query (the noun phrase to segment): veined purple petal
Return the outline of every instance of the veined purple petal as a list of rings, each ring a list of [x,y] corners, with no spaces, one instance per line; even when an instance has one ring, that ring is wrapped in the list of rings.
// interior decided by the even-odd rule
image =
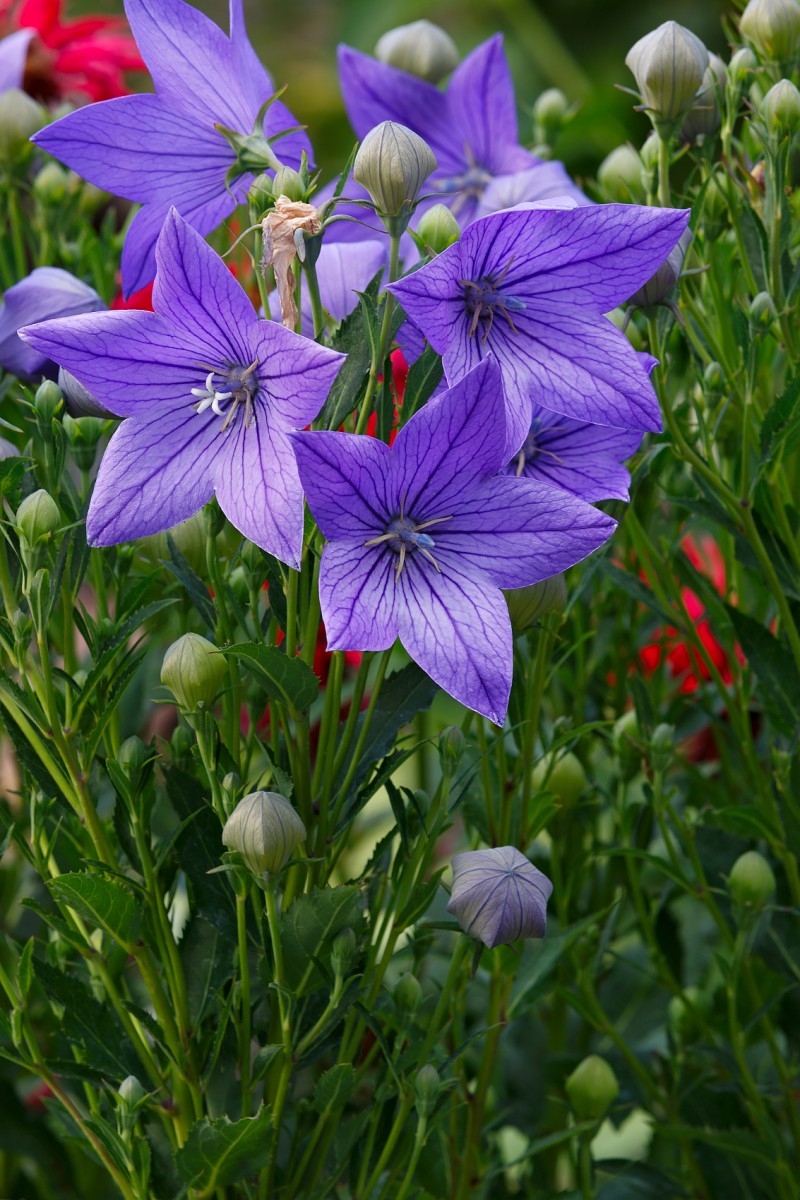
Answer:
[[[34,29],[21,29],[0,40],[0,94],[8,90],[21,87],[29,44],[35,33]]]
[[[509,463],[506,474],[521,476],[560,488],[588,501],[616,498],[627,501],[630,475],[623,463],[638,450],[641,440],[640,432],[574,421],[560,414],[534,407],[534,423],[518,457]]]
[[[463,266],[460,241],[435,257],[427,266],[387,286],[414,322],[423,332],[428,341],[439,354],[443,354],[466,323],[463,290],[458,281],[462,276]]]
[[[453,881],[448,911],[456,915],[463,930],[470,936],[483,942],[489,948],[514,941],[521,937],[543,937],[546,929],[546,906],[553,889],[550,880],[538,870],[515,847],[500,847],[487,850],[466,852],[454,856],[452,861]]]
[[[376,651],[388,649],[398,637],[397,592],[394,563],[390,554],[382,553],[378,547],[365,547],[361,537],[343,537],[326,545],[322,556],[319,586],[321,612],[327,635],[329,650],[358,649],[364,651]]]
[[[273,322],[258,321],[249,343],[253,353],[261,363],[258,372],[259,383],[269,400],[269,409],[283,427],[289,429],[302,429],[316,418],[327,398],[335,378],[345,358],[343,354],[324,347]]]
[[[326,538],[362,538],[361,543],[383,533],[388,522],[395,514],[396,500],[391,488],[390,471],[391,452],[388,446],[376,439],[334,432],[297,433],[291,438],[300,474],[315,520]]]
[[[488,184],[480,200],[477,214],[478,218],[528,202],[540,202],[551,201],[561,197],[567,197],[584,206],[591,203],[578,186],[569,176],[563,164],[557,161],[546,161],[524,170],[511,174],[499,175]]]
[[[168,214],[173,205],[168,201],[146,205],[137,212],[129,228],[122,251],[121,266],[124,294],[126,298],[153,280],[156,270],[156,246]],[[248,187],[251,177],[246,175],[241,182],[232,186],[233,195],[224,189],[213,195],[211,190],[188,205],[182,202],[180,215],[204,237],[219,225],[222,220],[232,212],[242,194],[240,189]]]
[[[456,69],[447,88],[448,114],[453,123],[452,138],[460,137],[468,148],[474,161],[494,174],[508,173],[532,166],[538,160],[518,145],[517,110],[513,84],[503,48],[503,36],[499,33],[478,46]]]
[[[399,632],[401,642],[410,655],[439,686],[461,703],[485,716],[495,724],[502,725],[506,714],[513,668],[511,627],[506,604],[501,592],[491,585],[478,582],[462,571],[453,556],[439,562],[439,572],[428,561],[417,556],[399,576],[398,585],[402,603],[398,604]]]
[[[20,331],[36,322],[41,322],[52,318],[94,312],[105,307],[96,291],[68,272],[59,268],[41,267],[34,269],[31,274],[7,290],[0,308],[0,365],[20,376],[33,377],[48,369],[56,360],[32,338],[20,335]]]

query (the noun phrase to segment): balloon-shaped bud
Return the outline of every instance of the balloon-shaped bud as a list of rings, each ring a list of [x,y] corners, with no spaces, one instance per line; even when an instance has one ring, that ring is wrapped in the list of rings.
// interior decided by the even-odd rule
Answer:
[[[259,791],[247,795],[239,802],[223,828],[222,841],[225,846],[240,853],[247,867],[256,875],[277,874],[286,866],[298,846],[306,839],[306,829],[297,812],[285,798],[277,793]]]
[[[210,641],[194,633],[187,633],[177,640],[167,649],[162,665],[161,680],[172,692],[180,708],[186,712],[194,712],[201,708],[207,708],[212,705],[227,673],[227,665],[224,657]]]
[[[636,709],[629,709],[614,724],[612,734],[612,741],[620,777],[627,782],[633,779],[641,769],[642,751],[640,740],[640,731]]]
[[[686,228],[678,242],[652,277],[630,297],[630,303],[645,308],[657,305],[666,299],[679,280],[687,251],[693,236],[691,230]]]
[[[414,1013],[422,1001],[422,988],[416,977],[409,973],[404,973],[398,979],[392,993],[395,1004],[401,1012]]]
[[[417,1073],[414,1084],[415,1094],[415,1106],[420,1117],[427,1118],[433,1112],[441,1086],[440,1075],[432,1065],[426,1064]]]
[[[758,61],[752,50],[748,47],[742,47],[732,55],[727,70],[729,78],[739,86],[744,85],[756,71],[758,67]]]
[[[702,137],[712,136],[721,126],[720,100],[724,95],[727,79],[727,67],[720,57],[712,53],[709,57],[709,64],[704,74],[701,86],[695,98],[694,105],[687,114],[681,127],[680,136],[683,141],[691,143]]]
[[[60,387],[51,380],[43,380],[36,391],[34,399],[34,407],[38,418],[45,422],[50,421],[57,411],[62,401],[62,395]]]
[[[390,218],[404,218],[396,230],[401,231],[405,227],[425,181],[436,167],[437,162],[427,143],[413,131],[395,122],[384,121],[369,132],[362,142],[354,162],[353,176],[367,191],[381,214]]]
[[[599,1121],[604,1118],[619,1094],[619,1084],[613,1069],[606,1060],[595,1054],[584,1059],[575,1069],[566,1081],[566,1091],[575,1116],[582,1121]]]
[[[272,184],[272,192],[274,197],[284,196],[293,201],[306,201],[308,189],[307,185],[300,173],[292,168],[282,165],[276,172]]]
[[[435,84],[455,69],[459,61],[459,55],[455,43],[447,32],[430,21],[423,19],[390,30],[381,37],[375,47],[375,57],[387,64]]]
[[[455,855],[452,861],[453,879],[451,896],[446,909],[457,918],[463,931],[490,949],[523,938],[539,938],[545,935],[547,902],[552,892],[552,882],[515,847],[507,846],[477,851],[470,851]]]
[[[750,0],[740,19],[740,32],[766,60],[781,63],[788,62],[800,52],[800,4],[795,0]]]
[[[464,734],[458,726],[449,726],[442,731],[439,740],[439,755],[443,771],[451,773],[457,767],[466,747],[466,740]]]
[[[534,626],[542,617],[551,612],[563,612],[566,604],[567,597],[565,581],[563,574],[559,574],[524,588],[505,590],[504,594],[508,607],[513,633],[517,635]]]
[[[628,144],[617,147],[609,153],[598,168],[597,179],[607,199],[612,202],[639,202],[644,196],[644,190],[642,174],[642,163],[638,153]]]
[[[660,723],[654,729],[651,737],[650,748],[651,762],[656,771],[665,771],[672,761],[674,753],[674,737],[675,731],[674,726],[667,723]]]
[[[551,767],[552,755],[542,759],[534,768],[532,775],[533,788],[538,791],[545,790],[554,794],[564,810],[575,804],[586,786],[587,780],[585,771],[580,761],[574,753],[568,752],[562,754]]]
[[[9,164],[28,158],[32,151],[29,139],[47,123],[47,114],[45,109],[24,92],[14,87],[0,93],[0,159]]]
[[[762,908],[775,892],[776,884],[775,876],[767,860],[758,851],[748,851],[739,857],[734,864],[728,877],[728,889],[735,906],[742,913],[754,912]]]
[[[56,502],[46,490],[40,489],[25,498],[17,509],[16,524],[21,535],[29,547],[35,546],[38,542],[47,538],[59,529],[61,524],[61,516]]]
[[[131,1109],[139,1105],[146,1096],[145,1090],[136,1076],[130,1075],[121,1082],[118,1091],[118,1095],[122,1104]]]
[[[628,53],[625,60],[635,79],[644,104],[656,118],[666,121],[675,120],[691,108],[709,62],[708,52],[702,41],[687,29],[674,21],[667,21],[635,43]]]
[[[43,166],[34,179],[32,186],[34,194],[44,205],[56,207],[62,204],[66,198],[71,181],[70,173],[53,160]]]
[[[775,134],[780,138],[791,137],[800,129],[800,91],[790,80],[782,79],[769,89],[759,105],[759,113],[763,119],[769,132]]]
[[[331,948],[331,962],[335,975],[339,978],[346,976],[355,957],[357,946],[357,941],[355,933],[352,928],[347,927],[339,932],[334,939]],[[303,838],[305,835],[305,830],[303,830]],[[293,808],[292,813],[296,816]]]
[[[753,326],[767,330],[775,320],[777,315],[775,305],[769,293],[763,290],[757,294],[751,302],[749,309],[749,316]]]
[[[568,115],[569,109],[569,101],[563,92],[558,88],[549,88],[540,94],[533,106],[534,138],[535,142],[551,145],[560,131]]]
[[[442,204],[437,204],[426,211],[421,217],[417,226],[417,234],[427,248],[435,254],[441,253],[460,238],[460,227],[450,208]]]

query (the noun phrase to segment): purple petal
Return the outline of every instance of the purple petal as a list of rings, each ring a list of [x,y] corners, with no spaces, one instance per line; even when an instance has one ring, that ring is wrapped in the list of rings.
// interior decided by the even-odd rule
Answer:
[[[441,556],[456,557],[466,570],[488,579],[500,588],[517,588],[531,585],[565,570],[594,551],[610,537],[616,527],[614,520],[585,502],[544,484],[506,476],[493,479],[456,503],[453,519],[429,531],[435,543],[432,553],[441,566]]]
[[[556,161],[542,162],[531,168],[511,174],[498,176],[488,184],[480,200],[477,214],[478,218],[528,202],[542,202],[567,196],[583,206],[591,203],[570,177],[562,163]]]
[[[115,432],[101,462],[87,518],[87,539],[92,546],[111,545],[163,531],[189,518],[210,499],[213,491],[212,470],[221,437],[219,424],[194,420],[177,409],[145,420],[127,419]]]
[[[452,857],[453,882],[448,911],[456,915],[463,930],[490,948],[516,940],[520,937],[543,937],[546,929],[546,905],[552,890],[552,883],[514,847],[501,847],[488,850],[467,852]]]
[[[259,383],[269,401],[270,414],[286,429],[302,429],[316,418],[327,398],[335,378],[345,358],[343,354],[324,347],[273,322],[258,321],[249,343],[253,356],[261,360],[258,372]]]
[[[477,582],[461,570],[453,555],[439,562],[440,572],[416,553],[403,570],[398,581],[402,602],[398,606],[400,639],[407,652],[440,687],[461,703],[501,726],[505,718],[513,671],[511,627],[506,604],[501,592],[493,586]],[[388,551],[384,557],[393,564],[395,556]]]
[[[32,337],[19,338],[20,331],[33,324],[53,318],[93,312],[105,307],[96,291],[68,272],[59,268],[41,267],[33,270],[29,276],[13,286],[5,293],[0,315],[0,364],[7,370],[24,377],[35,377],[57,360]]]
[[[29,44],[36,32],[32,29],[21,29],[0,40],[0,94],[11,89],[20,88],[22,84]]]
[[[533,165],[537,160],[518,145],[517,113],[513,84],[503,49],[503,36],[498,34],[476,48],[456,69],[447,88],[448,114],[452,122],[451,140],[457,137],[469,148],[473,161],[495,174],[517,171]]]
[[[457,281],[464,277],[460,241],[432,259],[429,264],[387,287],[394,295],[408,315],[424,333],[428,341],[439,354],[443,354],[467,323],[463,288]]]
[[[612,498],[627,500],[630,474],[622,464],[638,450],[641,440],[640,432],[573,421],[543,409],[534,409],[536,428],[531,430],[531,452],[526,454],[526,446],[520,453],[520,460],[512,460],[507,469],[510,476],[522,473],[525,478],[553,485],[587,501],[595,501]]]
[[[334,432],[310,432],[293,435],[292,441],[302,482],[315,520],[326,538],[361,538],[363,542],[383,532],[395,512],[394,493],[389,491],[391,451],[385,444],[375,439]]]
[[[495,361],[487,359],[442,395],[429,401],[398,433],[392,452],[392,494],[404,502],[404,511],[418,520],[452,515],[472,482],[494,474],[506,464],[505,407],[499,369]]]
[[[319,586],[321,612],[327,635],[329,650],[381,651],[390,647],[398,635],[398,617],[397,613],[398,591],[396,586],[394,555],[380,552],[379,548],[364,546],[361,537],[348,537],[325,545],[322,557]]]
[[[156,245],[169,212],[173,206],[168,200],[162,203],[145,205],[135,216],[128,230],[122,252],[121,265],[124,296],[129,296],[152,281],[156,272]],[[236,207],[240,187],[237,183],[233,188],[234,196],[223,190],[213,195],[211,190],[190,205],[181,202],[181,215],[187,223],[204,236],[216,228],[227,215]],[[243,187],[251,177],[247,176],[244,180]]]

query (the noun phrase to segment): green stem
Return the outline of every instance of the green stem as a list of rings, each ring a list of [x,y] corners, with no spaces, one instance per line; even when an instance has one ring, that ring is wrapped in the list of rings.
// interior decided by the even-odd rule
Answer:
[[[665,208],[671,207],[671,196],[669,179],[670,159],[670,141],[659,134],[658,184],[659,205]]]
[[[392,293],[385,292],[384,309],[377,349],[373,356],[366,389],[355,430],[355,434],[364,434],[371,411],[378,380],[384,365],[395,302]],[[389,273],[389,282],[395,282],[399,269],[399,237],[393,236],[391,242]]]
[[[250,1087],[251,1039],[251,992],[246,920],[248,893],[246,889],[241,893],[237,891],[237,936],[241,997],[240,1040],[240,1061],[242,1118],[249,1116],[251,1108]]]

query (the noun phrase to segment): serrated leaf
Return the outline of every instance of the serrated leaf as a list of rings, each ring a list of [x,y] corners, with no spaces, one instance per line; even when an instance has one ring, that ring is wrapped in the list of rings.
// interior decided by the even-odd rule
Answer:
[[[213,630],[216,620],[214,604],[210,596],[208,587],[199,576],[195,573],[169,533],[167,533],[167,545],[170,556],[169,560],[159,560],[176,577],[193,605],[207,626]]]
[[[133,1048],[114,1016],[110,1006],[99,1003],[86,986],[74,977],[65,974],[37,958],[34,962],[35,975],[42,985],[48,998],[64,1008],[60,1029],[67,1040],[81,1047],[86,1053],[89,1065],[117,1084],[129,1075],[141,1072],[141,1065]]]
[[[783,454],[792,454],[800,445],[800,374],[790,382],[781,395],[773,403],[765,415],[760,434],[761,461],[759,470],[763,473],[767,473]]]
[[[351,1063],[341,1063],[335,1065],[322,1075],[315,1090],[312,1103],[315,1111],[321,1114],[326,1112],[333,1113],[340,1112],[345,1106],[353,1090],[355,1083],[355,1072]]]
[[[326,950],[337,933],[348,927],[357,932],[363,921],[361,890],[356,886],[345,885],[332,888],[316,889],[307,894],[298,896],[281,919],[281,932],[288,987],[299,997],[320,986],[325,982],[320,971],[313,962],[314,957],[324,959]]]
[[[272,1122],[270,1110],[263,1107],[259,1115],[232,1122],[226,1116],[212,1120],[205,1118],[195,1123],[190,1130],[186,1143],[176,1154],[175,1163],[183,1180],[197,1189],[200,1198],[211,1196],[217,1188],[223,1188],[255,1174],[268,1165],[272,1154]]]
[[[17,968],[16,978],[17,988],[23,1002],[27,1000],[33,980],[33,960],[34,938],[29,938],[21,952]]]
[[[140,917],[133,895],[122,885],[111,880],[87,871],[63,874],[48,882],[47,886],[55,899],[73,910],[112,937],[130,951],[135,939]]]
[[[726,607],[744,654],[757,679],[759,692],[766,714],[776,730],[788,737],[796,739],[800,730],[800,677],[792,657],[781,642],[756,620],[733,606]]]
[[[278,700],[302,713],[312,705],[319,695],[319,680],[310,667],[299,659],[291,659],[284,653],[276,648],[252,643],[244,643],[224,648],[222,653],[239,659],[260,683],[269,698]]]

